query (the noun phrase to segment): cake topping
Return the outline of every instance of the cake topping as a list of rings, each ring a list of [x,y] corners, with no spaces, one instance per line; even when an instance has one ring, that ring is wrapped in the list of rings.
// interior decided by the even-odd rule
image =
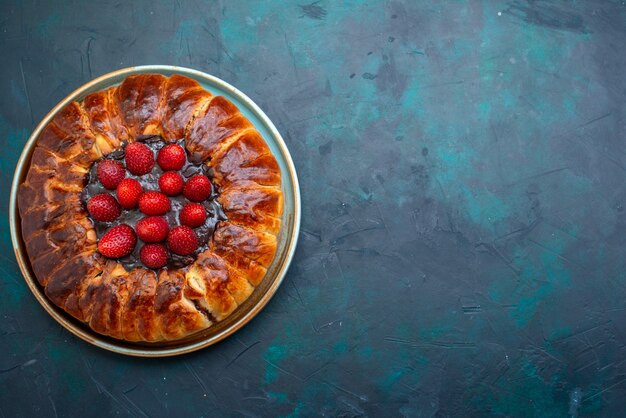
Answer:
[[[167,196],[176,196],[182,193],[184,185],[184,180],[178,172],[174,171],[169,171],[162,174],[160,177],[158,182],[160,190]]]
[[[99,239],[98,250],[104,256],[117,259],[128,270],[141,266],[152,269],[184,267],[194,261],[195,255],[206,249],[217,223],[225,217],[209,177],[209,169],[205,164],[192,162],[187,158],[183,140],[173,144],[166,144],[159,136],[142,138],[113,151],[102,160],[92,166],[83,194],[83,198]]]
[[[180,146],[176,144],[169,144],[162,148],[159,152],[157,158],[157,162],[161,168],[165,171],[174,170],[180,170],[183,166],[186,161],[186,154],[184,149]]]
[[[87,209],[90,215],[96,220],[105,222],[109,222],[113,221],[119,217],[121,213],[121,209],[114,197],[109,194],[103,193],[95,196],[88,200]]]
[[[127,224],[121,224],[110,229],[100,240],[98,244],[98,251],[103,255],[110,258],[120,258],[129,255],[135,248],[137,241],[136,235],[133,229]]]
[[[205,207],[198,203],[189,203],[185,205],[180,213],[179,219],[181,224],[194,228],[200,226],[205,223],[206,219],[206,212]]]
[[[146,244],[141,248],[140,253],[140,260],[146,267],[154,269],[158,269],[166,265],[168,260],[168,254],[167,250],[165,246],[161,244]]]
[[[144,144],[140,142],[134,142],[127,145],[125,152],[126,167],[132,174],[139,175],[148,174],[154,166],[154,156],[152,150]]]
[[[186,226],[177,226],[170,231],[167,241],[172,252],[181,255],[188,255],[193,253],[198,247],[198,240],[196,235],[190,227]]]
[[[105,160],[98,163],[97,170],[98,179],[105,188],[109,190],[115,190],[118,185],[126,176],[126,172],[123,166],[120,162],[112,160]]]
[[[141,184],[135,179],[128,178],[121,181],[117,188],[117,196],[120,206],[125,209],[133,209],[137,207],[140,197],[143,192]]]
[[[169,226],[167,222],[163,217],[157,216],[150,216],[140,220],[136,225],[136,231],[139,238],[143,241],[148,243],[161,242],[165,240],[169,232]]]
[[[186,183],[183,190],[183,193],[186,198],[194,202],[200,202],[206,199],[211,194],[212,188],[211,184],[207,176],[199,174],[190,178]]]

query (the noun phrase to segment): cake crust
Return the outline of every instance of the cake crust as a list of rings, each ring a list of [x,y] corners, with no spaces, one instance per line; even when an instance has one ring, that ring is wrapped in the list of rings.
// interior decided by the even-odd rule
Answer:
[[[213,95],[194,80],[180,75],[141,74],[128,77],[118,86],[90,94],[81,102],[72,102],[62,109],[41,133],[31,159],[28,172],[18,191],[18,202],[23,240],[35,275],[51,301],[98,333],[124,340],[152,342],[176,340],[205,329],[227,317],[249,297],[262,280],[275,255],[283,208],[280,169],[263,138],[235,106],[223,97]],[[219,222],[206,250],[200,252],[194,262],[182,268],[162,268],[157,271],[136,267],[128,272],[118,261],[104,257],[97,250],[97,233],[81,199],[86,177],[94,163],[118,149],[125,143],[156,134],[168,143],[183,139],[190,160],[208,166],[227,220]]]

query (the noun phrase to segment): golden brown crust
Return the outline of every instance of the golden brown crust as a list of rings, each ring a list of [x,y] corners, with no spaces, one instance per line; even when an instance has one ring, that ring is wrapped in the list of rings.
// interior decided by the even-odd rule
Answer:
[[[183,137],[185,133],[186,128],[202,109],[208,105],[212,97],[211,93],[203,89],[199,83],[187,77],[176,75],[172,75],[167,81],[164,92],[164,104],[161,124],[162,128],[162,136],[167,141],[174,141]]]
[[[62,109],[41,133],[30,161],[30,168],[17,194],[24,242],[34,272],[50,300],[76,318],[87,323],[94,331],[124,340],[153,342],[178,339],[206,328],[228,316],[249,297],[262,280],[275,254],[283,207],[279,167],[263,138],[233,104],[223,97],[215,97],[194,80],[176,74],[168,78],[157,74],[128,76],[119,86],[90,94],[80,103],[72,102]],[[119,262],[102,257],[97,251],[97,236],[80,197],[84,187],[85,177],[93,163],[121,146],[122,142],[134,140],[145,135],[161,135],[166,142],[183,138],[191,159],[208,164],[213,174],[213,180],[221,194],[219,198],[228,220],[219,223],[207,249],[189,267],[173,270],[161,269],[158,273],[142,268],[126,271]]]
[[[187,279],[182,271],[178,270],[169,271],[165,270],[160,270],[154,309],[161,332],[165,338],[171,340],[178,339],[186,335],[205,328],[211,325],[210,319],[200,311],[192,301],[184,295],[184,291]]]
[[[272,261],[276,248],[276,236],[233,224],[229,222],[225,222],[218,225],[213,235],[212,240],[216,248],[227,248],[238,252],[244,257],[254,261],[267,268]]]
[[[279,231],[281,223],[280,217],[283,209],[283,198],[280,189],[273,187],[263,186],[250,181],[236,183],[225,189],[223,189],[218,199],[224,209],[228,214],[229,221],[235,224],[248,227],[259,231],[276,235]]]
[[[93,93],[84,98],[83,105],[88,117],[97,143],[104,155],[106,155],[115,149],[120,147],[122,142],[128,140],[128,133],[121,121],[115,98],[117,88],[115,87],[109,89]]]
[[[161,109],[161,102],[163,95],[163,88],[167,79],[165,76],[158,74],[142,74],[127,77],[117,88],[117,94],[115,95],[122,123],[126,128],[131,138],[136,138],[146,135],[155,135],[160,134]]]
[[[95,138],[88,124],[88,118],[82,107],[77,102],[71,102],[61,110],[42,132],[37,142],[38,146],[48,149],[51,153],[56,155],[59,159],[71,161],[74,164],[84,167],[88,167],[96,160],[103,155],[96,144]]]
[[[197,162],[206,160],[212,155],[221,147],[229,143],[232,138],[254,127],[251,124],[239,111],[234,105],[225,98],[221,96],[217,96],[212,99],[206,109],[199,114],[192,122],[187,130],[186,137],[186,146],[192,159]]]
[[[207,164],[213,169],[214,182],[224,189],[236,183],[244,181],[252,181],[261,185],[280,186],[280,170],[278,164],[264,141],[258,132],[254,130],[245,132],[234,141],[219,149],[211,158]]]

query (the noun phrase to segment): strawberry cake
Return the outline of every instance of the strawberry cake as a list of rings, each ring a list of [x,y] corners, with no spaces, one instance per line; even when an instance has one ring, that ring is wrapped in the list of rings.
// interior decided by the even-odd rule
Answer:
[[[34,274],[52,302],[99,333],[127,341],[159,342],[177,340],[206,329],[229,316],[247,299],[262,281],[275,254],[283,207],[280,169],[268,146],[253,125],[226,98],[213,95],[194,80],[178,75],[141,74],[127,77],[120,85],[88,95],[82,102],[72,102],[60,110],[39,136],[26,177],[18,189],[18,200],[22,235]]]

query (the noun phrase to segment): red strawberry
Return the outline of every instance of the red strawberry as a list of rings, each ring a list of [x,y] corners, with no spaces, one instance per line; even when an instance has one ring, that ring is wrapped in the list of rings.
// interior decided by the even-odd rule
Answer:
[[[158,269],[166,265],[168,259],[168,255],[167,250],[165,246],[161,244],[146,244],[140,251],[140,258],[142,262],[146,267],[154,269]]]
[[[212,187],[208,177],[204,175],[199,174],[191,177],[186,183],[184,187],[183,193],[186,198],[190,200],[195,202],[199,202],[205,200],[211,193]]]
[[[172,252],[181,255],[188,255],[193,253],[198,248],[198,240],[196,235],[192,229],[187,226],[177,226],[170,231],[167,241]]]
[[[159,187],[162,192],[168,196],[174,196],[178,195],[182,192],[184,185],[184,181],[182,177],[178,172],[172,171],[168,171],[161,175],[158,181]]]
[[[169,211],[171,207],[169,198],[160,192],[154,191],[147,191],[142,193],[139,199],[139,210],[143,213],[147,215],[160,215],[164,214]]]
[[[201,204],[197,203],[190,203],[185,205],[180,213],[179,218],[181,224],[194,228],[201,226],[205,223],[207,214],[205,208]]]
[[[168,234],[169,228],[167,221],[163,217],[157,216],[150,216],[140,220],[136,225],[136,231],[139,238],[145,242],[151,243],[164,241]]]
[[[133,142],[126,147],[125,154],[126,167],[132,174],[139,175],[143,175],[149,173],[154,166],[154,156],[152,150],[144,144],[139,142]]]
[[[100,182],[106,189],[113,190],[117,187],[120,182],[125,178],[126,174],[124,167],[121,162],[113,160],[104,160],[99,162],[97,166],[97,175]]]
[[[109,258],[120,258],[130,254],[134,250],[137,240],[134,230],[128,224],[121,224],[108,230],[100,240],[98,244],[98,251],[103,255]]]
[[[165,171],[172,170],[180,170],[183,166],[186,160],[186,154],[184,149],[180,146],[176,144],[167,145],[160,150],[157,156],[157,162],[160,167]]]
[[[116,219],[121,214],[121,210],[119,204],[111,194],[103,193],[94,196],[88,200],[87,207],[88,211],[92,218],[98,221],[110,222]]]
[[[142,194],[143,190],[139,182],[134,179],[128,178],[121,181],[117,188],[117,197],[120,205],[125,209],[132,209],[138,206],[139,199],[140,195]]]

